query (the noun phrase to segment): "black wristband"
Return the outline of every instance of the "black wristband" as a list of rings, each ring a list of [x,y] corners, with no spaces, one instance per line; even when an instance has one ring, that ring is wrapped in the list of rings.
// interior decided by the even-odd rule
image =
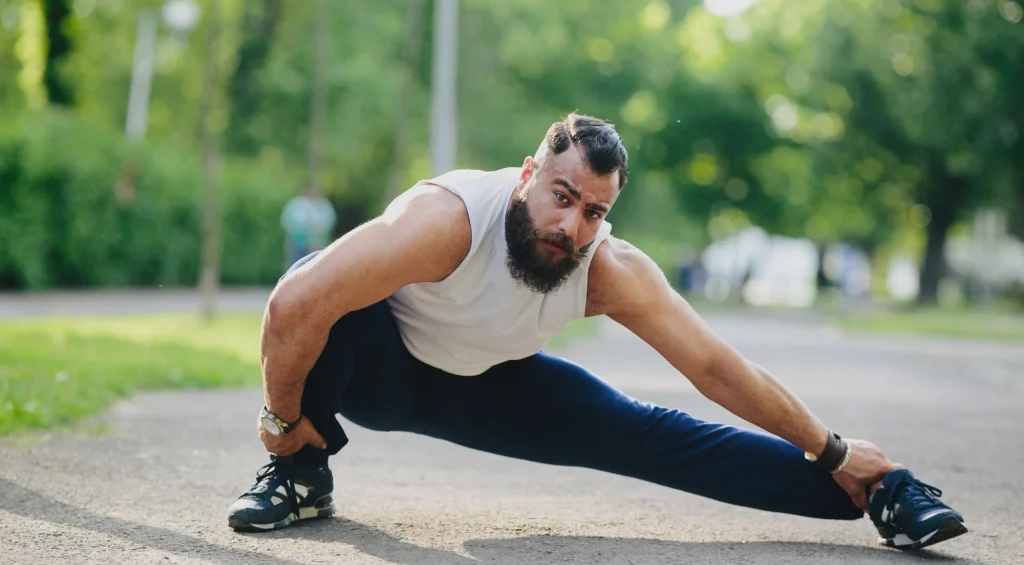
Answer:
[[[820,455],[815,459],[815,464],[831,473],[843,460],[846,454],[846,447],[845,443],[839,435],[829,430],[829,432],[825,447]]]

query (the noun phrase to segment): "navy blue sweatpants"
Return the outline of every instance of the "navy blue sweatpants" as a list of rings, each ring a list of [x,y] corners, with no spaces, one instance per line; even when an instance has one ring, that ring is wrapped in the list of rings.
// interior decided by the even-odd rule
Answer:
[[[590,468],[644,480],[735,505],[824,519],[858,519],[864,515],[828,474],[807,462],[798,448],[775,436],[695,419],[681,411],[642,402],[619,391],[578,365],[542,352],[524,359],[502,363],[475,377],[456,376],[419,361],[407,351],[386,301],[343,316],[334,326],[322,353],[306,380],[301,409],[327,441],[327,451],[306,446],[293,457],[299,462],[322,465],[349,442],[335,414],[371,430],[413,432],[500,455],[549,464]]]

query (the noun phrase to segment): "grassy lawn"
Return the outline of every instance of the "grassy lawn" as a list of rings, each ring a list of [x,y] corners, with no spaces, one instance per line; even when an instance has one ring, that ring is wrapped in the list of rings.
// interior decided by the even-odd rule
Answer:
[[[140,390],[167,388],[195,388],[256,385],[261,381],[258,354],[259,316],[228,316],[207,324],[193,316],[133,316],[68,319],[13,320],[0,323],[0,436],[24,429],[60,427],[104,410],[116,401]]]
[[[953,309],[928,308],[917,310],[890,310],[860,314],[836,315],[830,316],[830,320],[843,329],[901,334],[911,334],[1008,341],[1024,341],[1024,314],[994,309]]]
[[[259,349],[260,314],[223,315],[209,324],[192,315],[162,315],[14,320],[0,321],[0,437],[21,430],[50,428],[71,425],[83,418],[104,411],[117,401],[142,390],[247,386],[258,386],[260,382]],[[551,342],[552,350],[564,346],[574,337],[592,335],[598,323],[593,318],[575,322]]]

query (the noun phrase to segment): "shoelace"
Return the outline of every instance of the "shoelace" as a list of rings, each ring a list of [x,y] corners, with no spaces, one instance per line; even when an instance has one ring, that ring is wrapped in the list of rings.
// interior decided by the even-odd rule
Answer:
[[[289,504],[291,513],[298,515],[299,510],[298,499],[293,480],[291,464],[287,462],[276,459],[272,459],[269,463],[260,468],[257,472],[256,479],[256,485],[246,494],[252,494],[255,499],[259,493],[270,491],[272,478],[276,476],[284,487],[286,492],[286,498]]]
[[[899,479],[889,491],[885,506],[889,513],[889,522],[892,523],[895,517],[895,511],[894,506],[903,491],[907,494],[906,506],[910,506],[919,511],[943,504],[936,497],[942,497],[942,491],[915,478],[903,478]]]

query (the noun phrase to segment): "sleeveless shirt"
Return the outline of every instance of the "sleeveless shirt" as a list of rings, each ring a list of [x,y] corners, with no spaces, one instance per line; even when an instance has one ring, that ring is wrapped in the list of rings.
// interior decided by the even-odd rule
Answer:
[[[589,264],[600,243],[610,235],[612,225],[603,221],[589,252],[561,287],[548,294],[533,291],[512,278],[506,266],[505,216],[510,200],[517,185],[520,169],[513,167],[495,171],[457,170],[416,184],[435,184],[459,196],[465,202],[472,231],[472,241],[468,254],[450,275],[442,281],[409,284],[387,299],[405,345],[412,355],[427,364],[456,375],[469,376],[481,374],[493,365],[527,357],[538,352],[571,321],[585,316]]]

